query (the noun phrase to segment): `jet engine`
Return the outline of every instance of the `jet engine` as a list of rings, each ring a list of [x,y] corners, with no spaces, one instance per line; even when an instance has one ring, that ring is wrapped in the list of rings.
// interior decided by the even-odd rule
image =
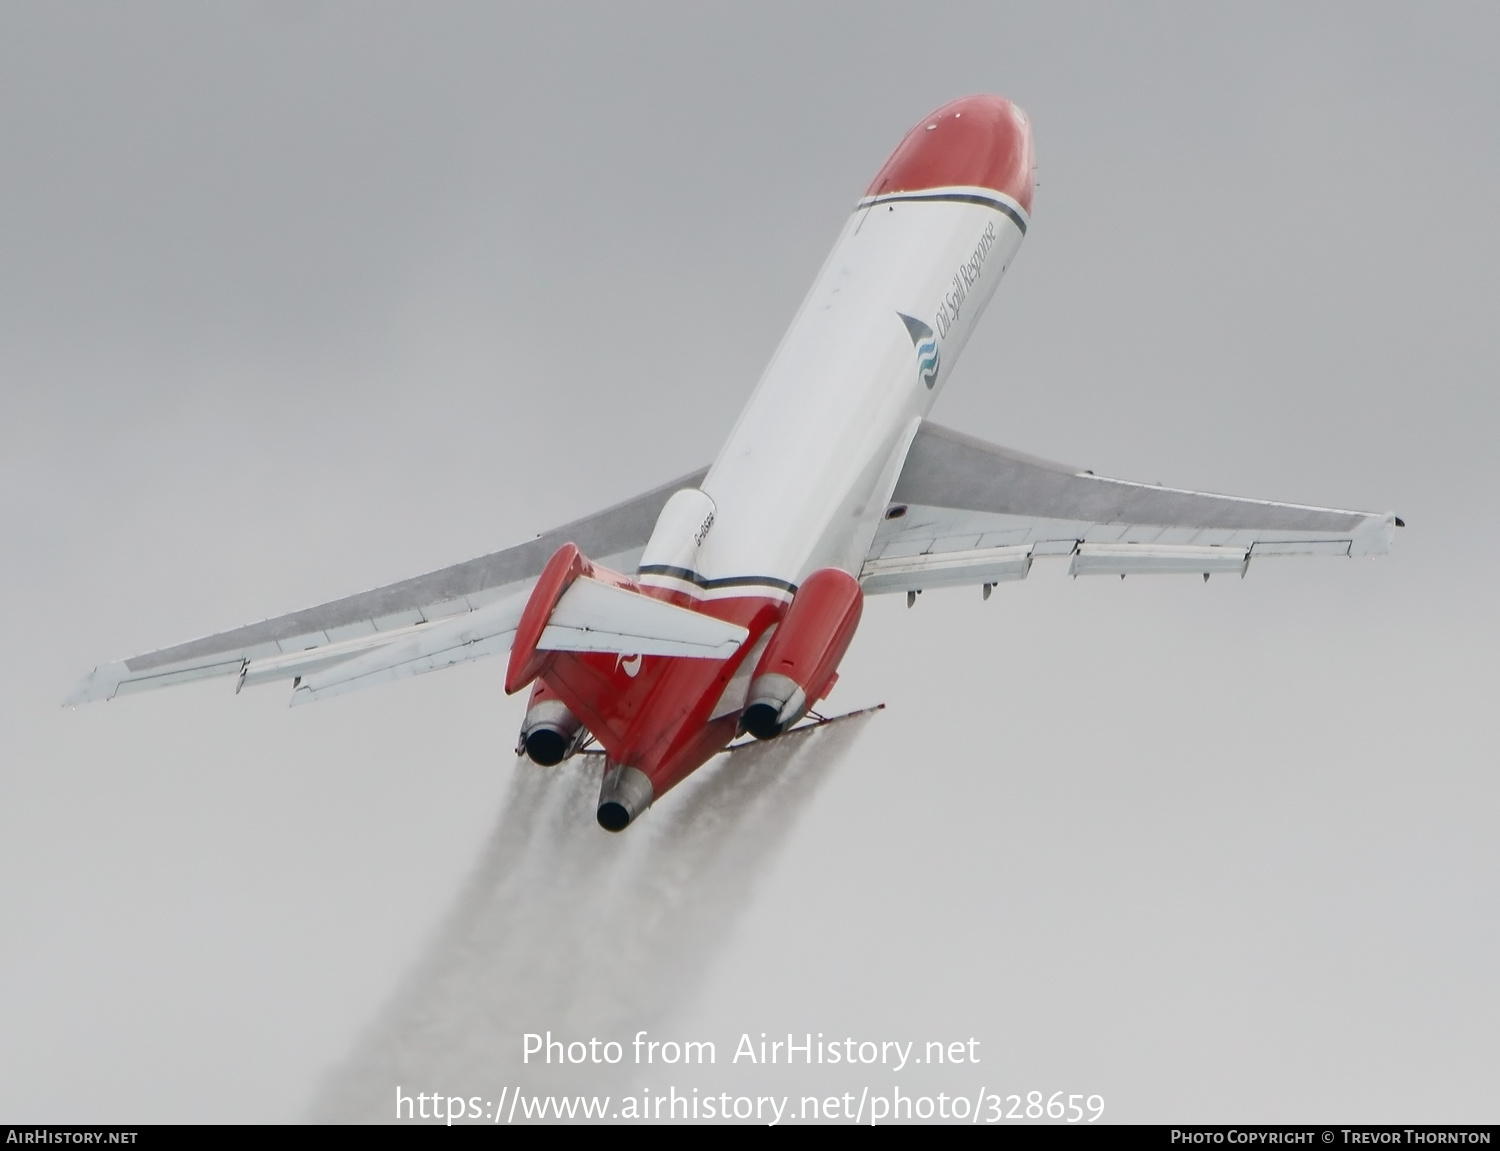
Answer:
[[[546,684],[543,679],[538,678],[534,683],[520,735],[518,754],[524,752],[535,763],[541,766],[554,766],[575,753],[589,736],[578,718]]]
[[[834,567],[816,570],[804,580],[756,667],[741,718],[741,727],[758,739],[769,739],[781,734],[805,715],[809,708],[831,690],[838,666],[856,630],[862,614],[863,594],[858,582],[847,573]]]

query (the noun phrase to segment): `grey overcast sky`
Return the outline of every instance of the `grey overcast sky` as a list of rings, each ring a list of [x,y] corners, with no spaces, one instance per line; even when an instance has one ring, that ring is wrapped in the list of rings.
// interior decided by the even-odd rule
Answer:
[[[1262,563],[1244,579],[1076,580],[1041,562],[1024,585],[871,602],[831,705],[889,704],[802,811],[720,950],[684,984],[669,1030],[731,1048],[742,1031],[982,1041],[979,1069],[911,1069],[905,1089],[1099,1092],[1115,1120],[1479,1121],[1500,1119],[1500,864],[1495,703],[1500,146],[1500,11],[1493,5],[255,4],[0,4],[0,1121],[295,1120],[425,950],[500,817],[521,710],[493,661],[291,712],[281,686],[233,695],[223,680],[66,712],[57,703],[92,665],[482,554],[690,470],[712,459],[855,199],[905,130],[932,107],[973,90],[1012,96],[1034,120],[1040,177],[1032,231],[933,416],[986,439],[1123,478],[1402,514],[1409,523],[1388,558]],[[723,1068],[677,1085],[845,1090],[886,1075],[755,1075]]]

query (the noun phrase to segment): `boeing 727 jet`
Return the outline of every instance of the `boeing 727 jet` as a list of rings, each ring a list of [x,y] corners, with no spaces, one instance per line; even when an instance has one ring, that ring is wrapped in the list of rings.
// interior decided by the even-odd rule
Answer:
[[[867,187],[717,459],[709,467],[517,546],[365,593],[96,668],[66,701],[77,703],[214,676],[235,678],[237,688],[290,679],[294,706],[484,657],[508,654],[506,692],[531,691],[519,745],[537,764],[554,765],[596,741],[605,753],[597,822],[616,832],[740,735],[772,740],[800,721],[831,690],[868,596],[962,585],[983,587],[1026,577],[1036,556],[1066,556],[1073,575],[1244,573],[1263,556],[1366,556],[1390,550],[1396,516],[1236,498],[1111,479],[1020,453],[936,425],[925,419],[1030,227],[1035,171],[1031,125],[1022,110],[1003,98],[976,94],[945,105],[912,128]]]

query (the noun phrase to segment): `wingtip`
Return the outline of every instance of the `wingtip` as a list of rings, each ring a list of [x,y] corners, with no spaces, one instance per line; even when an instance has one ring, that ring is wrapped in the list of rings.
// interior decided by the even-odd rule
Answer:
[[[121,682],[128,672],[122,661],[97,666],[75,686],[73,690],[62,702],[61,706],[67,708],[75,707],[84,703],[109,700],[115,695]]]
[[[74,707],[82,703],[88,702],[87,688],[93,672],[77,684],[69,694],[65,697],[60,706],[66,708]]]
[[[1401,518],[1390,512],[1382,513],[1363,513],[1362,521],[1353,533],[1348,554],[1352,556],[1387,555],[1393,549],[1396,528],[1405,525]]]

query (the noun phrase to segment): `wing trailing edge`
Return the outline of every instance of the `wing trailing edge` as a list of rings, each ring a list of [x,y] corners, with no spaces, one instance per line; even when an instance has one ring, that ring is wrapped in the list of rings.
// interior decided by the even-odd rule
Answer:
[[[936,587],[999,583],[1026,577],[1034,556],[1071,556],[1071,574],[1245,573],[1252,559],[1269,556],[1374,555],[1389,552],[1399,519],[1392,513],[1373,513],[1240,498],[1112,479],[1003,448],[923,420],[910,445],[885,516],[876,532],[859,577],[866,593],[913,592]]]

